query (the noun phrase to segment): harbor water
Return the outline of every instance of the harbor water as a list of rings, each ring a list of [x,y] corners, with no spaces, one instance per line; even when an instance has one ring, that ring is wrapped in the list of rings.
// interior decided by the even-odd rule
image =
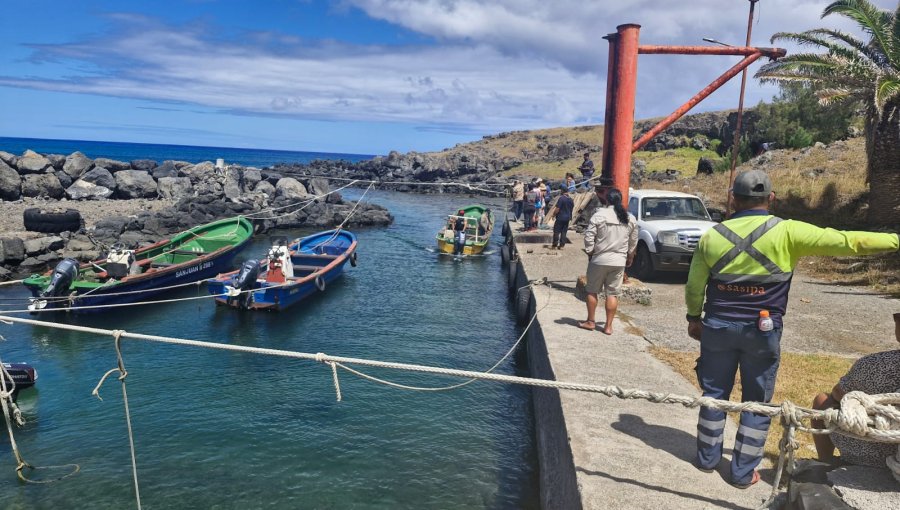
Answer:
[[[530,389],[479,381],[454,391],[424,392],[391,388],[339,371],[343,401],[337,403],[330,367],[315,362],[126,340],[123,349],[143,508],[153,509],[237,508],[334,509],[535,509],[539,507]],[[281,313],[242,312],[216,306],[210,299],[132,307],[92,316],[41,317],[80,325],[233,344],[484,371],[509,351],[519,333],[507,300],[505,274],[500,268],[498,231],[489,254],[458,259],[436,253],[434,235],[444,224],[445,215],[479,199],[456,196],[407,194],[372,191],[365,198],[388,207],[397,220],[390,227],[359,229],[359,264],[317,296]],[[7,362],[30,362],[40,374],[35,388],[23,391],[18,398],[28,424],[14,432],[25,459],[36,466],[78,464],[81,472],[55,483],[37,485],[18,482],[8,437],[0,438],[0,508],[134,508],[135,502],[121,384],[112,376],[101,389],[102,402],[90,394],[102,375],[117,364],[111,337],[21,325],[0,325],[0,357]],[[365,373],[413,386],[446,386],[461,380],[366,368]],[[310,231],[290,231],[258,236],[238,260],[262,256],[275,234],[297,237]],[[27,293],[21,286],[0,288],[0,309],[19,309]],[[520,352],[499,366],[497,373],[518,374],[524,360]],[[202,286],[165,294],[165,298],[205,295]],[[68,472],[64,468],[29,473],[35,479],[51,478]],[[494,202],[494,211],[502,212],[503,202]]]

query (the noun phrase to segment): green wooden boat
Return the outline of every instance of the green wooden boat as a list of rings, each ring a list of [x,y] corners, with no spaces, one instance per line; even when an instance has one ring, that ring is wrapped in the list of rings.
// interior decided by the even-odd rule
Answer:
[[[465,255],[479,254],[483,252],[489,241],[493,230],[494,218],[492,211],[487,207],[480,205],[469,205],[461,209],[455,214],[449,215],[445,226],[436,236],[439,250],[443,253],[456,254],[454,223],[462,217],[466,222],[465,237],[462,247],[461,253]]]

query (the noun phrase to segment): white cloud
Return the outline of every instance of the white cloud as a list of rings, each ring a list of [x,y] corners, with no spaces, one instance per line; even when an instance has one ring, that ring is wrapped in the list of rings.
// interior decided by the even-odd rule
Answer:
[[[192,26],[172,27],[133,15],[117,16],[118,33],[77,43],[36,47],[35,62],[75,62],[78,75],[51,80],[0,75],[0,84],[23,87],[180,103],[255,115],[272,115],[343,121],[385,121],[490,131],[602,121],[608,44],[600,38],[623,22],[641,22],[641,43],[699,45],[703,36],[737,44],[743,43],[749,3],[745,0],[695,0],[688,2],[637,0],[614,2],[515,0],[344,0],[371,16],[435,38],[439,44],[411,46],[354,46],[332,41],[307,41],[294,34],[254,33],[233,41],[224,41],[214,31]],[[667,114],[730,66],[737,58],[644,56],[639,61],[638,117]],[[769,36],[778,30],[797,31],[821,25],[834,26],[838,18],[818,19],[825,2],[805,0],[761,0],[759,22],[754,27],[754,43],[767,46]],[[697,108],[703,110],[735,107],[738,79]],[[748,93],[749,105],[774,92],[751,81]],[[888,0],[877,1],[884,7],[893,7]]]

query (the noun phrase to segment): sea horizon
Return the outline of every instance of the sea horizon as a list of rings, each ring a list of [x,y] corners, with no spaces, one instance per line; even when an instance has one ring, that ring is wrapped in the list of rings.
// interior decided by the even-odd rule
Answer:
[[[93,159],[106,158],[127,161],[142,159],[156,160],[159,164],[166,160],[176,160],[197,163],[204,161],[215,161],[220,158],[225,160],[226,164],[236,164],[259,167],[269,167],[279,163],[308,163],[314,160],[343,160],[355,162],[371,159],[377,155],[270,149],[226,147],[150,143],[55,139],[16,137],[0,137],[0,150],[19,155],[28,150],[44,154],[58,154],[66,156],[78,151]]]

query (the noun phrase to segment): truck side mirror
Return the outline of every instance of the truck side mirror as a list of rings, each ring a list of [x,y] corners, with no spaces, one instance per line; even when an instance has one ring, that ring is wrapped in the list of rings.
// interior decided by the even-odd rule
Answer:
[[[708,212],[712,221],[717,222],[722,222],[724,219],[724,212],[718,209],[710,208]]]

